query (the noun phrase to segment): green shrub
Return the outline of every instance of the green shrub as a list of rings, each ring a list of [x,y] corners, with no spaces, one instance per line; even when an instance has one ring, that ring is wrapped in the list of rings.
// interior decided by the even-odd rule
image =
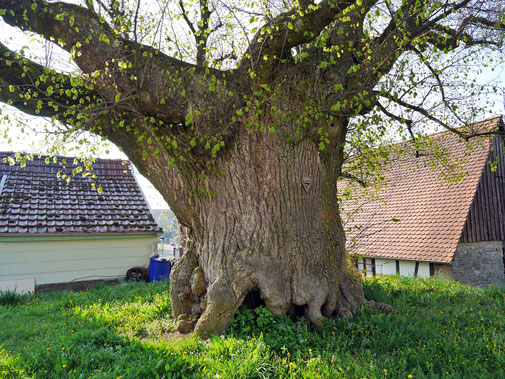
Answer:
[[[7,290],[9,291],[0,291],[0,306],[14,306],[19,304],[23,302],[23,300],[24,296],[19,294],[14,291]]]

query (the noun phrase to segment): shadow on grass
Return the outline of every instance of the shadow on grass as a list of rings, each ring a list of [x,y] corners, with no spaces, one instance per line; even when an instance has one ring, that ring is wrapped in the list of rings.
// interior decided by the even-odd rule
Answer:
[[[236,314],[226,335],[205,342],[190,338],[173,341],[163,337],[173,329],[174,323],[169,317],[168,283],[159,283],[147,285],[139,284],[94,289],[81,293],[50,293],[23,298],[20,304],[1,308],[0,317],[1,348],[0,373],[6,377],[36,376],[43,378],[66,377],[198,377],[291,377],[295,376],[316,377],[408,377],[436,377],[449,375],[455,377],[499,377],[505,364],[504,288],[477,289],[435,279],[426,280],[395,277],[379,277],[363,283],[366,298],[394,305],[398,310],[391,314],[373,314],[363,309],[356,317],[329,320],[320,328],[313,327],[306,318],[293,323],[288,317],[276,317],[263,307],[252,311],[242,307]]]
[[[246,341],[232,338],[216,337],[208,341],[200,341],[191,337],[177,340],[166,339],[166,334],[173,330],[174,323],[170,316],[170,304],[168,300],[168,284],[156,283],[145,285],[141,284],[93,289],[82,293],[59,292],[30,296],[21,304],[3,309],[3,322],[0,326],[1,343],[0,348],[11,352],[11,359],[5,361],[3,366],[9,377],[35,376],[39,378],[58,378],[62,377],[81,378],[99,377],[114,378],[148,378],[165,377],[169,378],[228,377],[252,378],[267,377],[286,377],[281,361],[271,364],[275,358],[262,340],[249,336]]]
[[[3,307],[0,318],[1,349],[5,353],[0,364],[1,377],[20,377],[35,375],[39,378],[70,377],[133,377],[194,376],[193,365],[185,361],[182,357],[148,343],[143,343],[135,337],[136,333],[146,332],[150,324],[158,322],[155,326],[159,332],[161,323],[170,321],[165,318],[170,312],[168,297],[168,284],[164,283],[146,284],[130,284],[126,286],[108,287],[96,287],[84,292],[51,292],[24,297],[17,304]],[[130,335],[120,335],[121,331]]]

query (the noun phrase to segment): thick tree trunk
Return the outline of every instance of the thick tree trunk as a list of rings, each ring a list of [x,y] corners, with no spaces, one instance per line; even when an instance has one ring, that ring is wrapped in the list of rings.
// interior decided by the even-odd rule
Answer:
[[[203,338],[224,331],[235,311],[249,292],[258,291],[266,306],[275,314],[305,311],[313,323],[320,324],[325,317],[354,313],[364,302],[360,275],[351,263],[345,249],[345,238],[338,211],[336,188],[336,180],[342,159],[341,148],[337,142],[333,148],[329,145],[322,153],[311,139],[296,143],[287,142],[283,136],[266,132],[248,133],[245,129],[224,155],[220,176],[210,175],[205,179],[206,192],[202,195],[194,194],[191,199],[194,218],[186,230],[185,256],[174,266],[171,276],[171,293],[174,316],[188,315],[196,321],[195,333]]]

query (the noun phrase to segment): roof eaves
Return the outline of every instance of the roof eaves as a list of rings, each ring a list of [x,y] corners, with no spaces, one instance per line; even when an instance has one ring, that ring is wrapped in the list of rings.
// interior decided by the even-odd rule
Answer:
[[[162,232],[153,230],[154,231],[140,231],[124,232],[110,233],[112,232],[104,233],[0,233],[0,237],[30,237],[51,236],[72,237],[95,236],[125,236],[148,235],[152,235],[161,236]]]
[[[420,262],[424,262],[442,264],[452,264],[452,259],[449,261],[436,260],[424,259],[416,259],[404,258],[392,257],[377,255],[372,254],[368,254],[368,255],[362,257],[365,258],[372,258],[376,259],[393,260],[403,261]]]

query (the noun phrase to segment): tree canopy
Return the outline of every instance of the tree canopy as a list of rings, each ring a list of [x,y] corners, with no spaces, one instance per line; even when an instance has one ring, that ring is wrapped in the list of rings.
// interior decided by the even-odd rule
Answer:
[[[56,119],[65,126],[62,131],[69,133],[85,130],[101,134],[119,143],[119,127],[147,142],[143,153],[155,153],[160,149],[169,150],[172,158],[180,159],[188,153],[213,159],[233,132],[233,124],[243,123],[274,95],[281,83],[273,79],[282,76],[289,80],[289,68],[298,66],[301,70],[316,71],[325,88],[299,116],[277,108],[269,110],[274,114],[294,119],[301,129],[314,119],[371,114],[371,110],[381,110],[386,119],[394,119],[410,126],[410,120],[428,119],[448,127],[466,122],[473,111],[472,104],[482,91],[474,75],[485,65],[502,59],[504,4],[500,1],[300,1],[195,1],[145,0],[53,2],[25,0],[1,2],[0,9],[5,23],[46,40],[64,50],[71,65],[63,66],[46,59],[48,54],[31,61],[28,48],[11,50],[5,40],[0,46],[2,56],[0,100],[28,114]],[[320,147],[324,147],[332,130],[318,130]],[[249,118],[246,123],[250,128],[259,123]],[[155,134],[163,128],[163,139]]]

